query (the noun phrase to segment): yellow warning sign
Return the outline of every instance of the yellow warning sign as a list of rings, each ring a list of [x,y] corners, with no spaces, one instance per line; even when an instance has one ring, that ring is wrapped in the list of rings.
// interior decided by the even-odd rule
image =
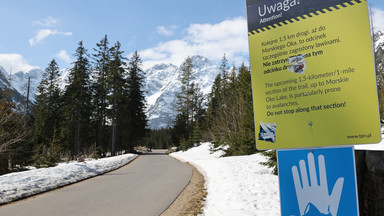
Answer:
[[[254,109],[257,140],[256,144],[258,149],[299,148],[303,147],[360,144],[367,143],[378,143],[381,139],[375,73],[368,15],[367,5],[366,1],[335,0],[283,0],[279,1],[259,0],[247,0],[247,9]]]

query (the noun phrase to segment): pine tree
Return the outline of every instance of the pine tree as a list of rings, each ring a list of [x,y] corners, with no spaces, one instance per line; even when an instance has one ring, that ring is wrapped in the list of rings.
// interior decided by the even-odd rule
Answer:
[[[111,60],[109,64],[109,71],[106,75],[106,81],[107,87],[110,92],[107,96],[108,101],[110,106],[109,106],[107,114],[111,122],[112,131],[111,138],[111,154],[113,157],[116,153],[116,147],[118,127],[118,119],[123,119],[126,111],[124,108],[126,106],[124,98],[128,94],[127,89],[126,76],[126,63],[122,60],[124,60],[123,53],[120,49],[121,46],[119,42],[117,42],[114,47],[112,47],[110,51],[111,55]]]
[[[192,72],[193,65],[192,64],[192,59],[188,56],[185,61],[182,63],[181,68],[182,72],[180,80],[182,85],[181,87],[181,91],[178,95],[178,112],[180,113],[184,113],[187,117],[187,121],[186,123],[188,127],[193,119],[192,102],[192,84],[193,86],[192,79],[193,79]]]
[[[54,137],[58,137],[60,132],[55,129],[60,127],[62,120],[62,100],[61,93],[58,80],[59,74],[59,68],[55,60],[53,59],[48,66],[43,74],[43,78],[38,87],[38,90],[36,98],[36,105],[34,110],[35,122],[35,140],[37,144],[43,147],[48,149],[51,142]],[[41,154],[46,155],[46,152],[37,152],[37,155]]]
[[[209,105],[207,112],[209,122],[209,126],[213,142],[217,148],[222,145],[229,146],[226,150],[226,155],[245,155],[255,153],[255,138],[254,134],[252,94],[250,74],[249,70],[243,64],[238,71],[239,71],[238,76],[235,67],[233,67],[230,75],[227,75],[225,83],[218,75],[211,90]],[[221,69],[225,69],[226,61],[224,57]]]
[[[205,97],[201,89],[200,85],[193,83],[192,82],[191,89],[191,109],[192,115],[191,113],[193,127],[195,127],[195,124],[198,123],[199,125],[204,124],[205,118],[205,111],[206,113],[205,107],[204,100],[205,102]]]
[[[178,94],[177,99],[177,108],[178,114],[176,118],[173,135],[174,143],[179,143],[182,149],[186,150],[194,145],[194,144],[199,143],[202,138],[202,128],[206,128],[206,113],[204,105],[205,97],[204,97],[200,86],[192,81],[193,79],[193,63],[191,58],[188,56],[181,66],[182,73],[180,79],[182,85],[181,90]]]
[[[193,101],[192,93],[194,84],[192,82],[192,72],[193,66],[191,57],[187,57],[185,61],[182,63],[181,67],[182,73],[180,79],[182,86],[180,91],[177,96],[177,111],[178,113],[176,117],[175,126],[175,137],[179,140],[175,141],[178,143],[182,140],[186,142],[190,135],[192,127],[193,116],[192,103],[193,105],[192,99]]]
[[[211,88],[211,92],[208,95],[208,104],[206,114],[206,122],[207,134],[205,135],[207,140],[212,140],[213,138],[212,132],[211,128],[213,127],[214,121],[218,116],[219,110],[222,105],[222,80],[220,72],[216,77],[213,84]]]
[[[106,80],[106,74],[108,73],[111,59],[111,55],[107,35],[99,41],[101,42],[96,44],[97,48],[93,50],[96,52],[93,56],[94,62],[95,63],[94,70],[94,81],[92,85],[92,104],[94,105],[92,118],[93,122],[93,130],[96,138],[96,142],[99,149],[103,151],[107,151],[107,144],[106,133],[107,129],[106,124],[107,98],[108,92]]]
[[[59,121],[59,114],[61,107],[61,102],[60,91],[57,79],[59,75],[59,69],[57,64],[55,60],[53,59],[48,66],[43,74],[43,78],[38,87],[38,90],[36,98],[35,117],[35,134],[38,143],[47,143],[53,136],[53,129],[56,121]]]
[[[244,117],[242,123],[241,137],[242,143],[241,151],[246,155],[256,153],[255,128],[254,120],[253,103],[252,90],[251,75],[250,71],[243,63],[239,69],[238,81],[239,83],[239,93],[242,103],[244,103]]]
[[[145,99],[144,92],[142,89],[144,85],[144,81],[145,75],[142,69],[142,62],[136,50],[128,62],[128,70],[129,74],[128,79],[128,93],[129,99],[127,113],[128,111],[129,127],[130,131],[129,132],[129,150],[132,152],[135,145],[145,136],[147,129],[146,130],[148,120],[145,111]]]
[[[230,83],[230,77],[229,70],[228,61],[225,54],[224,54],[221,61],[221,64],[219,68],[222,80],[221,83],[222,81],[223,92],[221,93],[225,96],[224,97],[228,94],[227,89],[228,91],[228,86]]]
[[[91,109],[91,100],[90,77],[90,65],[87,51],[84,47],[82,41],[80,41],[74,55],[77,58],[70,71],[68,82],[64,95],[65,107],[65,122],[62,130],[64,135],[67,147],[72,150],[74,157],[80,154],[83,147],[88,147],[89,143],[89,136]]]

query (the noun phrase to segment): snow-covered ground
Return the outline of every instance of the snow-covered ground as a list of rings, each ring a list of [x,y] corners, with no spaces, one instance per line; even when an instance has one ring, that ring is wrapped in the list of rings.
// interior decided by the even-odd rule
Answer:
[[[58,166],[54,167],[37,169],[28,171],[8,174],[0,176],[0,204],[6,203],[11,201],[30,196],[53,189],[70,184],[98,175],[114,170],[125,165],[138,156],[131,153],[119,156],[81,162],[60,163]]]
[[[204,175],[206,182],[207,194],[206,202],[203,210],[205,216],[231,216],[235,215],[248,216],[269,216],[280,215],[280,205],[278,177],[271,174],[272,170],[260,164],[260,162],[264,162],[268,159],[260,154],[256,154],[248,156],[222,157],[223,153],[221,150],[214,153],[210,153],[211,143],[204,143],[199,146],[184,152],[180,152],[172,153],[171,156],[180,160],[189,162],[197,168]]]
[[[222,151],[217,151],[213,153],[210,151],[212,143],[204,143],[185,152],[180,151],[171,154],[171,156],[182,161],[188,162],[195,166],[204,175],[208,194],[207,196],[203,215],[208,216],[230,216],[234,215],[251,216],[269,216],[280,215],[280,207],[279,186],[278,177],[271,174],[272,170],[260,164],[260,162],[264,162],[268,159],[260,154],[256,154],[248,156],[224,157],[220,157],[225,153]],[[384,136],[379,144],[354,145],[356,150],[384,151]],[[384,133],[384,128],[381,132]]]

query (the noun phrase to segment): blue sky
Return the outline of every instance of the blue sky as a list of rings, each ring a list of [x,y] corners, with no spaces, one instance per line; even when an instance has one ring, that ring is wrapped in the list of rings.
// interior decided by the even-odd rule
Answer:
[[[199,54],[203,55],[215,61],[219,61],[225,53],[230,63],[240,64],[249,61],[248,52],[248,39],[246,19],[246,7],[245,0],[111,0],[4,0],[0,0],[0,24],[1,28],[0,39],[0,64],[8,71],[16,72],[20,70],[26,71],[36,67],[44,69],[53,58],[57,60],[60,68],[69,67],[74,60],[73,54],[79,41],[82,41],[90,53],[97,43],[106,33],[112,46],[117,40],[122,44],[122,48],[128,56],[137,49],[142,59],[146,68],[158,63],[172,63],[178,65],[188,56]],[[377,27],[384,30],[384,2],[380,0],[371,1],[378,21]]]

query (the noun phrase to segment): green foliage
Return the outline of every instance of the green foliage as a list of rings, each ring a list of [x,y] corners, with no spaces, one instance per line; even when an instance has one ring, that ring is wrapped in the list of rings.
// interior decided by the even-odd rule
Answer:
[[[202,134],[201,130],[207,126],[205,123],[205,116],[204,99],[200,86],[192,81],[193,76],[192,72],[193,68],[193,63],[191,58],[187,57],[185,61],[182,64],[181,69],[182,71],[181,80],[180,80],[182,84],[181,89],[177,96],[177,109],[178,113],[176,117],[173,134],[173,141],[184,150],[188,149],[201,141]]]
[[[275,175],[278,175],[277,163],[277,159],[276,150],[268,150],[270,151],[266,151],[262,152],[263,155],[268,157],[268,161],[266,162],[262,162],[261,164],[273,169],[272,173]]]
[[[90,63],[89,63],[87,51],[84,47],[82,41],[80,41],[78,47],[74,56],[78,58],[74,62],[69,75],[68,84],[65,90],[64,96],[63,113],[63,122],[61,130],[64,144],[72,153],[72,158],[80,154],[83,147],[87,147],[90,143],[89,135],[91,110],[91,102],[90,79],[89,81],[90,73]]]
[[[232,68],[231,73],[228,70],[225,55],[222,61],[221,72],[216,78],[209,99],[207,114],[207,118],[209,122],[209,133],[216,148],[223,145],[229,146],[225,151],[227,156],[240,155],[248,155],[256,152],[255,143],[255,136],[253,114],[251,79],[250,72],[243,64],[238,70],[234,67]]]
[[[109,92],[106,97],[110,105],[107,109],[106,112],[108,118],[111,119],[111,131],[111,154],[113,157],[116,153],[116,146],[118,133],[120,132],[117,127],[118,123],[118,119],[123,119],[127,108],[126,99],[128,94],[127,89],[127,82],[125,77],[127,77],[126,72],[126,63],[122,60],[126,59],[122,56],[124,52],[120,50],[121,46],[119,42],[117,42],[114,47],[110,48],[111,60],[109,63],[109,72],[105,75],[106,81],[106,86]]]
[[[39,145],[41,145],[43,149],[48,149],[51,143],[59,133],[56,129],[61,127],[62,119],[62,108],[63,106],[61,94],[58,81],[59,72],[59,68],[55,60],[53,59],[45,70],[45,72],[43,75],[43,79],[40,83],[38,87],[38,92],[36,98],[36,105],[34,110],[35,122],[34,121],[35,131],[34,135],[35,137],[35,142]],[[48,151],[42,151],[43,154],[48,154]]]
[[[168,128],[163,128],[165,129],[153,130],[148,130],[146,136],[143,141],[143,145],[149,147],[147,148],[152,147],[152,149],[168,149],[174,146],[174,144],[172,140],[172,129]]]
[[[49,167],[56,166],[57,163],[61,162],[61,157],[60,157],[62,149],[61,145],[60,144],[60,139],[56,138],[57,134],[56,127],[55,125],[52,139],[50,141],[49,145],[42,144],[38,144],[36,147],[36,153],[34,157],[35,165],[37,167]]]
[[[127,110],[128,116],[128,120],[127,128],[129,129],[128,133],[129,137],[128,136],[129,144],[128,142],[129,151],[133,153],[133,147],[139,145],[143,138],[146,134],[147,130],[147,122],[148,122],[145,110],[145,99],[144,92],[142,89],[144,85],[144,80],[145,74],[142,68],[142,62],[140,57],[136,51],[129,60],[128,63],[128,78],[127,82],[128,86],[128,106]]]
[[[98,149],[100,149],[100,153],[104,155],[108,148],[108,142],[106,121],[107,113],[107,93],[108,95],[107,87],[106,74],[108,74],[111,57],[108,38],[106,34],[96,45],[97,48],[94,48],[94,52],[93,57],[94,62],[93,79],[96,81],[91,84],[92,96],[92,101],[93,109],[92,107],[91,125],[91,129],[97,144]]]

